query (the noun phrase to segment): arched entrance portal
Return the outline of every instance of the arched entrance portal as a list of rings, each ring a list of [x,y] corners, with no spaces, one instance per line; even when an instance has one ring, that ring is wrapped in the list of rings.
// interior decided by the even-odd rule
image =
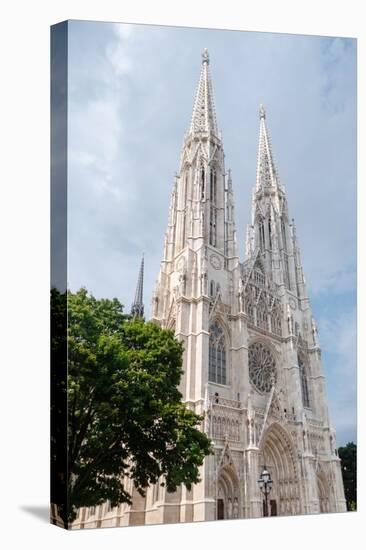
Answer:
[[[295,463],[293,447],[290,437],[286,431],[280,425],[275,423],[270,426],[265,435],[262,450],[262,462],[260,466],[266,465],[273,481],[272,489],[268,501],[268,515],[293,515],[301,513],[298,475]]]
[[[329,512],[329,497],[328,493],[327,488],[328,485],[324,473],[319,473],[321,474],[317,474],[317,484],[319,504],[319,509],[320,513],[325,513]]]
[[[240,504],[239,485],[238,479],[236,474],[231,466],[226,466],[220,469],[218,480],[217,505],[216,514],[217,512],[217,519],[234,519],[239,517]]]

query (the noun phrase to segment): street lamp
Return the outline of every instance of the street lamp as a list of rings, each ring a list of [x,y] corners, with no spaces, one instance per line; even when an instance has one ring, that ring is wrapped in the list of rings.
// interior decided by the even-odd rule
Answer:
[[[258,482],[260,489],[264,495],[265,499],[265,505],[264,516],[268,516],[268,496],[272,488],[273,482],[271,478],[270,474],[267,470],[265,465],[258,481]]]

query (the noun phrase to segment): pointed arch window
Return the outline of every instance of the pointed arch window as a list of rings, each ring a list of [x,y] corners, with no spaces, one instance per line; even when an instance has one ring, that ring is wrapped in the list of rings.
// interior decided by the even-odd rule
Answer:
[[[252,278],[257,286],[259,286],[263,287],[265,284],[265,280],[264,269],[261,263],[257,261],[254,267],[252,274]]]
[[[215,297],[215,283],[212,279],[210,282],[210,297]]]
[[[202,158],[200,165],[200,180],[201,196],[202,201],[205,197],[205,171],[204,162]]]
[[[281,221],[281,225],[282,243],[283,247],[286,252],[287,252],[287,246],[286,229],[284,220],[282,217]]]
[[[276,334],[281,336],[282,334],[282,326],[281,319],[282,315],[280,303],[276,302],[273,307],[272,309],[271,320],[271,324],[272,332]]]
[[[210,326],[209,349],[209,381],[225,385],[227,382],[226,353],[225,338],[222,327],[216,322]]]
[[[262,294],[258,304],[257,307],[257,323],[258,327],[264,329],[264,330],[268,330],[268,313],[266,299],[264,295]]]
[[[210,176],[210,194],[211,200],[213,204],[216,204],[216,184],[217,180],[216,175],[216,171],[215,169],[211,169]]]
[[[216,208],[215,206],[211,205],[210,212],[210,245],[215,246],[216,246],[216,219],[217,215]]]
[[[269,246],[272,251],[272,225],[271,218],[269,218],[268,223],[269,240]]]
[[[261,252],[264,252],[265,248],[265,239],[264,226],[264,222],[263,218],[260,218],[258,223],[259,233],[259,245]]]
[[[248,316],[249,323],[250,322],[254,324],[254,301],[253,296],[252,287],[248,287],[245,294],[245,310]]]
[[[307,376],[305,364],[303,360],[299,354],[298,355],[298,361],[300,378],[302,397],[303,406],[309,408],[310,406],[309,393]]]

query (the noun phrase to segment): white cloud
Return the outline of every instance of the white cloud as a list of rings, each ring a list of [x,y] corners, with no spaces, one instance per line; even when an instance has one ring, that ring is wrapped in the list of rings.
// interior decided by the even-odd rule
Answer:
[[[133,24],[123,23],[114,23],[116,24],[112,24],[112,29],[115,34],[119,37],[123,39],[124,41],[129,40],[132,38],[136,31],[137,26]]]

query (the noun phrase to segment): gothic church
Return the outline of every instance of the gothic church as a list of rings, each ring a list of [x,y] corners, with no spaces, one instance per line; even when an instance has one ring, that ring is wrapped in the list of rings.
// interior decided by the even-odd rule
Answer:
[[[200,521],[230,518],[252,518],[267,515],[290,515],[346,511],[346,506],[339,459],[336,452],[335,433],[330,423],[325,394],[325,382],[317,331],[308,298],[294,222],[290,217],[285,191],[279,180],[273,157],[264,107],[259,109],[259,138],[256,181],[252,197],[251,223],[247,230],[245,262],[241,263],[238,256],[231,171],[225,169],[225,155],[215,112],[208,53],[205,49],[190,127],[185,137],[178,174],[173,184],[161,266],[152,301],[152,320],[174,330],[177,338],[184,342],[184,371],[180,389],[187,407],[204,416],[204,429],[213,441],[214,454],[205,458],[201,471],[201,482],[188,491],[183,485],[174,493],[168,493],[158,484],[148,489],[145,497],[138,495],[131,480],[128,489],[133,495],[132,507],[125,504],[113,509],[106,504],[87,512],[76,520],[75,527],[90,527]],[[273,481],[266,505],[258,481],[264,467]],[[142,269],[134,305],[135,311],[142,307]]]

